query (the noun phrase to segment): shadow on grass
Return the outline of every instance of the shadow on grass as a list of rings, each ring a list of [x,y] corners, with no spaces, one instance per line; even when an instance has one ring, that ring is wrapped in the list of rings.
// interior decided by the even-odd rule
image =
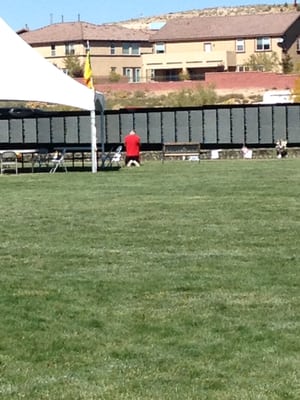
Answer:
[[[101,171],[105,172],[114,171],[119,171],[121,168],[121,166],[110,166],[108,167],[99,167],[98,170]]]
[[[48,173],[50,172],[50,168],[43,167],[39,168],[35,168],[33,172],[31,168],[23,167],[25,168],[18,168],[18,173]],[[81,167],[75,166],[67,166],[68,172],[84,172],[91,171],[91,166],[83,166],[85,167],[79,166]],[[108,167],[98,167],[97,171],[109,172],[110,171],[119,171],[121,168],[121,166],[112,166]],[[65,170],[60,168],[54,173],[65,173]],[[8,171],[7,174],[14,174],[16,173],[12,172]]]

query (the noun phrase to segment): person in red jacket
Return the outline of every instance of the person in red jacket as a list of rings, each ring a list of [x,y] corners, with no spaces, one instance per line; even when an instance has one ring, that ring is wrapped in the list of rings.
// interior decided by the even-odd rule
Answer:
[[[129,132],[129,134],[125,137],[124,141],[126,153],[125,158],[125,165],[129,167],[133,165],[140,167],[140,147],[141,145],[140,140],[140,136],[133,130]]]

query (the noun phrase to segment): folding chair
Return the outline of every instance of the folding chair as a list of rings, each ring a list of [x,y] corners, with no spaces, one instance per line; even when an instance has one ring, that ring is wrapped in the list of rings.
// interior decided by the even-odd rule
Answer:
[[[110,160],[111,165],[113,163],[117,163],[115,164],[120,165],[120,163],[122,155],[122,145],[119,145],[112,156]]]
[[[41,168],[43,165],[47,167],[49,166],[49,156],[48,149],[44,148],[40,148],[37,153],[33,154],[32,159],[32,173],[34,172],[35,164],[39,165],[38,166],[39,172],[41,169]]]
[[[49,172],[51,173],[55,173],[59,167],[64,169],[66,173],[67,171],[68,173],[67,169],[66,164],[65,166],[64,159],[66,150],[65,149],[60,153],[56,152],[56,153],[50,162],[52,165],[52,167]]]
[[[7,170],[14,170],[17,175],[18,173],[18,160],[17,155],[15,152],[11,151],[5,151],[0,155],[1,173],[2,174]]]
[[[115,151],[111,151],[105,155],[104,156],[102,160],[102,167],[112,167],[112,164],[115,163],[119,166],[120,166],[120,164],[122,156],[122,152],[123,146],[121,145],[119,145],[116,149]]]

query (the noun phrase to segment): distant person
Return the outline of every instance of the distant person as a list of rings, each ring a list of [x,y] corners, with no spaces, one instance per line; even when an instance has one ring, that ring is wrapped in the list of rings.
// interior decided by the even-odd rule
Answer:
[[[277,158],[282,158],[287,157],[288,152],[287,151],[287,140],[279,139],[276,143],[275,149],[276,147]]]
[[[252,150],[250,149],[245,145],[244,144],[241,150],[241,151],[243,158],[247,159],[251,159],[252,157]]]
[[[140,136],[133,130],[129,132],[129,134],[125,137],[124,141],[126,153],[125,160],[125,165],[129,167],[133,165],[136,166],[140,167],[140,145],[141,147],[140,141],[141,143]]]

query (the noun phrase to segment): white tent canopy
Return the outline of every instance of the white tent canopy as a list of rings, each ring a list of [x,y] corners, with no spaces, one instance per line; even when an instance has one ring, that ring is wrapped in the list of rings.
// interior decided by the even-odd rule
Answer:
[[[99,93],[95,94],[94,90],[88,88],[65,74],[52,64],[45,59],[35,50],[29,45],[17,34],[0,18],[0,49],[2,56],[2,61],[0,64],[0,100],[13,101],[32,101],[66,105],[77,108],[91,111],[91,139],[93,166],[93,173],[97,162],[96,155],[96,144],[97,142],[96,135],[95,115],[96,105],[98,110],[103,111],[104,105],[104,101],[103,96]]]

